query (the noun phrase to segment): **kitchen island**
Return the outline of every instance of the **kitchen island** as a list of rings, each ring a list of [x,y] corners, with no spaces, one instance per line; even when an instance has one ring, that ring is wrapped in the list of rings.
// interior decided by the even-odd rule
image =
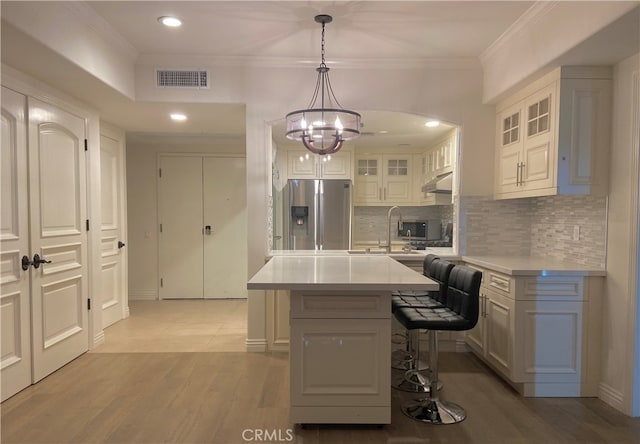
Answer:
[[[248,281],[247,288],[251,290],[290,290],[290,418],[293,423],[332,423],[389,424],[391,420],[391,395],[390,391],[391,365],[391,292],[395,290],[437,290],[438,284],[385,255],[350,255],[340,254],[275,256]]]

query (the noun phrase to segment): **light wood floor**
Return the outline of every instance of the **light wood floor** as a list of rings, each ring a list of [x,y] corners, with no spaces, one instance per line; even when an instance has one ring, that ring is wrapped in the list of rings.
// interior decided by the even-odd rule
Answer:
[[[158,443],[162,442],[231,444],[251,442],[258,443],[257,434],[267,431],[271,438],[268,442],[293,442],[301,444],[376,443],[402,444],[437,443],[457,444],[470,443],[540,444],[545,443],[640,443],[640,419],[627,418],[597,399],[522,398],[469,353],[441,353],[441,378],[444,384],[440,397],[464,405],[469,416],[458,425],[432,426],[409,420],[399,410],[400,403],[412,395],[393,390],[392,424],[381,428],[365,426],[309,426],[303,429],[288,422],[288,359],[286,354],[260,354],[244,352],[244,328],[246,308],[245,301],[163,301],[161,302],[131,302],[131,318],[106,329],[106,344],[78,358],[39,383],[24,390],[1,405],[1,443]],[[287,430],[292,430],[293,441],[287,441]]]

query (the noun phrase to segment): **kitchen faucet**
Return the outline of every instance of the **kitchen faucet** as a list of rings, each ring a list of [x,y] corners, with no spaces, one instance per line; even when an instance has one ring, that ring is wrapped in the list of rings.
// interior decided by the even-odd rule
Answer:
[[[389,209],[388,213],[388,217],[387,236],[387,245],[386,247],[387,253],[391,253],[391,215],[394,209],[401,209],[397,206],[393,206]],[[400,221],[402,220],[402,216],[400,212],[401,211],[397,211],[399,212]]]

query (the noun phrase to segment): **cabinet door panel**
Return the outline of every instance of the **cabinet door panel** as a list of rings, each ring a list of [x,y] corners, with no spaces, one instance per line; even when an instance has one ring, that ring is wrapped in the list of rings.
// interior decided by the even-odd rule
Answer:
[[[528,301],[522,303],[522,307],[518,311],[517,324],[521,326],[516,339],[522,345],[521,349],[522,355],[521,365],[517,369],[517,377],[520,382],[580,382],[581,367],[582,333],[582,322],[583,302],[552,302]]]
[[[509,377],[512,369],[513,356],[512,352],[513,336],[513,301],[488,291],[486,305],[487,316],[486,333],[486,354],[487,358],[495,367]]]
[[[342,405],[385,406],[390,404],[390,319],[364,319],[355,321],[351,319],[291,319],[291,406],[333,406]]]
[[[524,164],[522,168],[522,184],[527,189],[531,189],[544,188],[553,186],[553,180],[550,153],[550,144],[547,142],[542,144],[529,147],[525,149],[524,158]]]
[[[395,180],[391,179],[386,182],[385,196],[385,201],[390,202],[390,204],[397,203],[411,202],[411,183],[405,180]]]
[[[486,330],[485,323],[485,319],[482,313],[481,313],[476,326],[472,330],[468,331],[466,337],[468,345],[481,355],[484,355],[485,331]],[[484,303],[481,299],[480,304]]]
[[[353,177],[351,157],[351,152],[341,152],[332,155],[329,157],[325,156],[318,159],[321,165],[322,174],[322,178],[333,179],[352,179]]]
[[[315,155],[301,151],[290,151],[288,154],[288,178],[293,179],[299,179],[314,178],[317,176]]]
[[[502,193],[515,191],[518,189],[519,177],[519,165],[521,161],[521,150],[519,146],[510,146],[512,147],[502,148],[499,152],[497,174],[498,174],[497,183],[497,192]]]

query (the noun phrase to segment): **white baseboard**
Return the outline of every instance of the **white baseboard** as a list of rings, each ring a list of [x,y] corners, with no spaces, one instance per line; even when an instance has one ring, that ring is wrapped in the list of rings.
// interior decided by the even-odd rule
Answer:
[[[455,342],[455,351],[458,352],[470,352],[471,350],[467,345],[465,341],[465,339],[456,339]]]
[[[247,352],[253,352],[262,353],[267,352],[267,339],[246,339],[245,343]]]
[[[130,315],[130,308],[128,304],[124,306],[124,314],[123,319],[125,319],[129,317]]]
[[[623,413],[630,414],[625,410],[624,396],[622,393],[614,389],[608,385],[604,383],[600,383],[599,388],[598,397],[604,402]]]
[[[157,300],[158,298],[157,292],[154,290],[139,290],[137,291],[130,291],[128,297],[129,295],[129,300]]]

